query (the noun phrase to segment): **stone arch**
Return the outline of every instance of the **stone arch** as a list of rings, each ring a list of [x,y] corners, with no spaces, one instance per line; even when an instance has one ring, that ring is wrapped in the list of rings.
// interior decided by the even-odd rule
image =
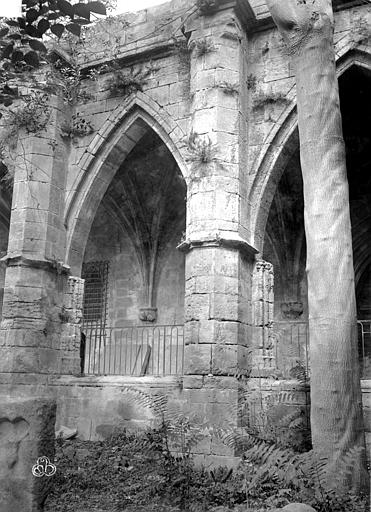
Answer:
[[[255,169],[253,173],[254,177],[250,190],[248,201],[250,208],[250,244],[262,253],[263,248],[265,228],[272,201],[280,179],[284,170],[291,159],[299,149],[299,137],[297,125],[297,116],[296,105],[290,105],[283,113],[281,117],[282,121],[278,120],[264,144],[265,151],[260,153],[254,165]],[[351,67],[355,65],[371,70],[371,53],[370,48],[363,45],[353,49],[337,52],[337,72],[339,77]]]
[[[103,196],[121,164],[147,130],[152,129],[162,140],[174,158],[184,178],[187,179],[188,171],[183,153],[185,134],[176,122],[167,115],[153,100],[143,93],[137,92],[130,97],[125,103],[117,106],[98,132],[82,156],[77,164],[79,172],[71,191],[67,198],[65,214],[65,223],[67,227],[67,239],[66,260],[74,275],[80,275],[84,248],[88,237],[91,225]]]

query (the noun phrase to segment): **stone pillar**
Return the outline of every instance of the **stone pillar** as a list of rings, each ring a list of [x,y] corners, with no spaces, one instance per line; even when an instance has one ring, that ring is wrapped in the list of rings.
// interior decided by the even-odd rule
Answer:
[[[253,354],[253,374],[260,376],[270,375],[276,367],[275,341],[273,337],[273,321],[274,315],[273,311],[274,305],[274,287],[273,265],[270,263],[259,259],[254,266],[252,281],[252,288],[253,334],[252,338]]]
[[[66,108],[62,101],[52,96],[50,100],[50,117],[44,130],[36,134],[20,132],[15,150],[16,160],[8,249],[5,259],[7,264],[5,281],[2,320],[0,330],[0,382],[6,386],[10,384],[41,384],[46,382],[48,374],[59,373],[59,360],[63,296],[66,286],[69,269],[63,262],[65,251],[64,202],[66,177],[68,161],[68,149],[60,134],[60,127],[65,120]]]
[[[4,396],[0,396],[0,512],[37,512],[43,510],[43,502],[46,497],[54,469],[50,464],[46,467],[47,462],[44,458],[40,471],[48,471],[49,476],[44,475],[39,477],[33,476],[32,469],[39,458],[46,457],[52,465],[54,461],[55,421],[56,409],[54,400],[35,398],[24,399]]]
[[[64,298],[63,312],[61,318],[63,324],[61,342],[60,373],[66,375],[81,375],[81,359],[80,355],[81,339],[81,324],[83,313],[84,279],[72,276],[68,278],[67,289]]]
[[[243,73],[241,64],[245,47],[244,35],[232,6],[195,18],[188,27],[191,56],[191,71],[192,123],[188,142],[190,157],[190,175],[188,184],[186,241],[179,247],[186,251],[185,348],[185,374],[183,383],[190,414],[200,416],[210,425],[238,426],[238,376],[248,373],[250,366],[251,294],[251,279],[256,251],[246,242],[246,232],[242,215],[244,193],[242,141],[244,136],[243,111],[241,97],[243,86]],[[208,435],[194,450],[201,460],[218,464],[233,464],[234,452],[219,442],[216,437]]]

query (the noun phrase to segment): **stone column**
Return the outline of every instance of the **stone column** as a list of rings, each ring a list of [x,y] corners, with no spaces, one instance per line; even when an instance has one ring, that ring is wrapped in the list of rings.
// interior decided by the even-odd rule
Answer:
[[[43,510],[43,503],[46,497],[53,475],[56,406],[54,400],[37,398],[12,398],[0,396],[0,512],[37,512]],[[39,460],[39,477],[34,476],[32,470]],[[45,475],[46,470],[49,476]]]
[[[253,364],[253,374],[257,376],[269,376],[276,367],[275,341],[273,338],[273,322],[274,294],[273,287],[274,283],[273,268],[273,264],[259,259],[254,266],[252,281],[252,308],[253,316],[252,320],[253,326],[253,334],[252,338],[253,354],[252,362]]]
[[[63,324],[61,342],[60,373],[63,375],[79,375],[82,373],[81,368],[81,354],[80,350],[81,344],[81,324],[83,313],[84,279],[72,276],[68,278],[67,289],[64,298],[63,310],[61,316],[61,320]]]
[[[242,97],[243,87],[243,57],[246,45],[242,29],[233,7],[198,17],[188,26],[191,57],[191,71],[192,122],[188,143],[190,158],[190,176],[188,184],[186,241],[179,247],[186,251],[185,351],[184,393],[189,405],[189,413],[201,417],[210,425],[238,426],[238,376],[248,373],[250,366],[251,296],[251,279],[256,251],[246,242],[243,214],[245,190],[243,176],[244,166],[243,143],[245,129]],[[202,462],[207,455],[207,463],[233,464],[235,453],[208,434],[195,450]]]
[[[46,496],[48,477],[38,478],[32,474],[32,466],[41,457],[53,455],[56,401],[47,397],[50,393],[47,385],[50,375],[60,372],[60,352],[63,312],[63,300],[69,269],[63,262],[65,251],[64,202],[68,157],[68,149],[60,134],[60,129],[68,113],[62,101],[52,96],[50,100],[50,116],[44,129],[35,134],[20,131],[14,152],[15,166],[12,207],[7,255],[2,317],[0,329],[0,394],[1,411],[0,416],[0,509],[5,512],[20,510],[27,512],[41,511]]]
[[[5,260],[7,264],[5,281],[2,320],[0,330],[0,381],[7,391],[10,384],[33,384],[37,385],[45,383],[49,374],[58,373],[59,367],[62,304],[69,269],[63,262],[65,250],[64,202],[66,177],[68,161],[68,148],[60,133],[60,128],[68,114],[62,100],[52,97],[50,101],[50,117],[44,130],[36,134],[20,132],[15,150],[16,158],[8,250]]]

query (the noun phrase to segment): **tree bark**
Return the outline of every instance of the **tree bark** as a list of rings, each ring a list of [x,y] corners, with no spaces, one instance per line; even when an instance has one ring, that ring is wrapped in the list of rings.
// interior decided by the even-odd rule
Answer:
[[[365,449],[357,340],[356,307],[348,185],[333,41],[333,16],[331,0],[267,0],[271,14],[285,42],[294,65],[297,89],[297,100],[301,166],[304,186],[304,214],[307,245],[307,263],[311,381],[311,426],[314,451],[321,457],[326,457],[326,484],[330,489],[342,488],[368,492],[368,479],[365,458]],[[357,447],[359,451],[350,476],[341,475],[341,459],[351,449]]]

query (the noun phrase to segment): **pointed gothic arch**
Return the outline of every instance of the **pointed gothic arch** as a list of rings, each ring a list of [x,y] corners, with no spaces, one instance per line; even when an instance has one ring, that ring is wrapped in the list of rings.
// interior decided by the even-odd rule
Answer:
[[[261,253],[263,249],[265,229],[272,201],[281,177],[290,160],[298,150],[299,144],[299,137],[297,125],[297,116],[296,105],[291,104],[282,114],[283,121],[278,120],[264,144],[265,151],[260,153],[255,163],[254,179],[250,189],[248,200],[250,207],[250,244]],[[364,45],[354,48],[346,47],[337,52],[337,71],[339,77],[353,66],[356,66],[371,70],[371,48]]]
[[[78,170],[77,177],[67,197],[65,215],[65,223],[67,227],[67,239],[66,260],[74,275],[80,275],[82,265],[84,248],[86,244],[92,222],[102,199],[118,169],[133,148],[149,129],[153,130],[161,139],[172,155],[179,168],[182,175],[186,180],[188,172],[183,153],[185,134],[176,122],[167,115],[153,100],[143,93],[137,92],[130,97],[123,105],[119,105],[112,113],[95,136],[77,164]]]

